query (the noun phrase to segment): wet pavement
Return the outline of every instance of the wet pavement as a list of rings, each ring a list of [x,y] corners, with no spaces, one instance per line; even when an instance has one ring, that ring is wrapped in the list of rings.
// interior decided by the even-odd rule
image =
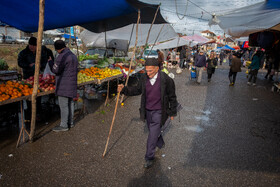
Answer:
[[[248,86],[245,71],[237,74],[237,79],[235,87],[229,87],[228,74],[228,69],[226,65],[217,69],[209,84],[206,79],[206,72],[204,72],[202,84],[197,85],[194,80],[190,80],[190,72],[184,69],[182,74],[176,74],[174,69],[176,89],[178,100],[184,108],[174,120],[164,137],[166,144],[164,149],[157,151],[155,164],[149,169],[143,169],[146,142],[148,131],[143,122],[139,120],[139,110],[140,96],[130,97],[125,100],[124,106],[119,106],[106,157],[102,157],[114,110],[115,100],[111,98],[109,106],[105,107],[100,102],[96,111],[87,115],[76,122],[76,126],[67,132],[56,133],[49,130],[60,121],[55,121],[42,130],[41,135],[34,143],[27,143],[15,149],[16,141],[12,141],[6,146],[1,146],[0,155],[0,186],[280,186],[280,94],[271,92],[272,83],[263,80],[264,72],[259,73],[256,87]]]

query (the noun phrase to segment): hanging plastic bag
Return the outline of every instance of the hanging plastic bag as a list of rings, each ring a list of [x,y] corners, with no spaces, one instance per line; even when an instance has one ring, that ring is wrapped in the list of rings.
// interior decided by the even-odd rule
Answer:
[[[55,75],[54,72],[53,74],[50,68],[49,63],[47,63],[43,74],[43,79],[47,77],[47,76],[54,75]]]

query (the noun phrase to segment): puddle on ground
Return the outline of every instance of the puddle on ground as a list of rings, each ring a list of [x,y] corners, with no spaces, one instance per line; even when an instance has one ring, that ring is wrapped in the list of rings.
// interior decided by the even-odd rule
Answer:
[[[209,117],[207,116],[195,116],[195,119],[198,121],[202,121],[200,120],[205,121],[209,121]]]
[[[198,125],[194,126],[184,126],[185,129],[189,131],[198,132],[198,133],[203,131],[205,129],[202,128]]]
[[[211,111],[210,110],[206,110],[201,112],[206,115],[212,114],[211,113]]]

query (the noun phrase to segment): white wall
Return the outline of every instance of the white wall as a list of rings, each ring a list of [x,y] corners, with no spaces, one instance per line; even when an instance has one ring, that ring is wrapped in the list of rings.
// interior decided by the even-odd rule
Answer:
[[[20,30],[17,29],[12,27],[7,27],[7,34],[8,36],[12,36],[14,38],[20,38]],[[6,32],[5,27],[1,26],[0,27],[0,35],[4,34],[5,36],[6,34]]]

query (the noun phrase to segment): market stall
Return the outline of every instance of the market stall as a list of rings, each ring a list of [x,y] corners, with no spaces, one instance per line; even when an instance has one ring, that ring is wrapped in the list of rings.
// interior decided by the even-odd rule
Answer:
[[[144,67],[143,67],[141,62],[132,61],[132,66],[129,72],[129,65],[130,63],[127,58],[99,58],[98,55],[81,55],[79,59],[78,86],[84,93],[86,88],[90,85],[101,85],[107,83],[108,86],[107,91],[104,95],[108,95],[106,96],[105,106],[108,101],[110,81],[118,80],[127,76],[128,76],[128,73],[133,76],[143,72]],[[25,80],[18,80],[17,75],[13,80],[3,81],[0,85],[0,106],[18,102],[20,103],[19,120],[20,127],[21,129],[19,139],[23,138],[23,141],[25,141],[25,137],[29,136],[25,128],[24,119],[24,112],[23,101],[27,100],[31,100],[31,95],[33,90],[34,80],[33,76]],[[48,75],[39,74],[39,85],[37,97],[47,96],[55,93],[55,76],[47,74]],[[96,96],[92,97],[84,97],[85,95],[83,93],[83,98],[80,100],[96,98]],[[6,73],[7,77],[11,77],[12,74],[7,74]],[[13,71],[13,76],[16,75]],[[87,67],[84,65],[87,64]]]
[[[39,85],[39,72],[41,53],[42,38],[44,30],[70,26],[78,24],[82,25],[92,31],[97,32],[112,30],[126,25],[135,23],[137,16],[136,35],[136,41],[134,46],[133,55],[130,62],[128,72],[128,76],[126,80],[126,85],[128,80],[136,48],[138,35],[138,27],[140,19],[140,8],[143,15],[141,18],[141,23],[166,23],[166,22],[161,15],[155,16],[153,14],[159,10],[159,6],[146,4],[135,0],[114,1],[105,3],[100,1],[93,1],[89,4],[88,2],[83,3],[74,1],[69,1],[66,6],[62,3],[57,3],[57,1],[47,1],[45,5],[45,0],[24,2],[16,0],[12,2],[1,2],[2,6],[6,8],[2,10],[4,17],[0,16],[0,20],[23,31],[30,32],[38,31],[38,35],[36,55],[34,81],[34,88],[32,84],[32,96],[30,96],[32,101],[32,116],[31,123],[30,140],[33,141],[35,132],[36,114],[36,99],[40,92]],[[24,16],[15,18],[13,14],[9,14],[15,11],[21,12]],[[6,97],[2,100],[14,99],[13,96]],[[38,16],[38,10],[39,12],[39,25],[37,19],[32,19]],[[64,10],[63,15],[61,12],[61,5]],[[16,98],[22,97],[22,95],[17,94]],[[91,11],[90,7],[94,7],[95,11]],[[99,79],[108,78],[106,77],[100,77]],[[69,14],[65,14],[65,12],[72,12]],[[117,101],[119,97],[119,93],[118,92]],[[24,131],[23,127],[20,131]],[[160,31],[162,30],[163,26],[162,26]]]

